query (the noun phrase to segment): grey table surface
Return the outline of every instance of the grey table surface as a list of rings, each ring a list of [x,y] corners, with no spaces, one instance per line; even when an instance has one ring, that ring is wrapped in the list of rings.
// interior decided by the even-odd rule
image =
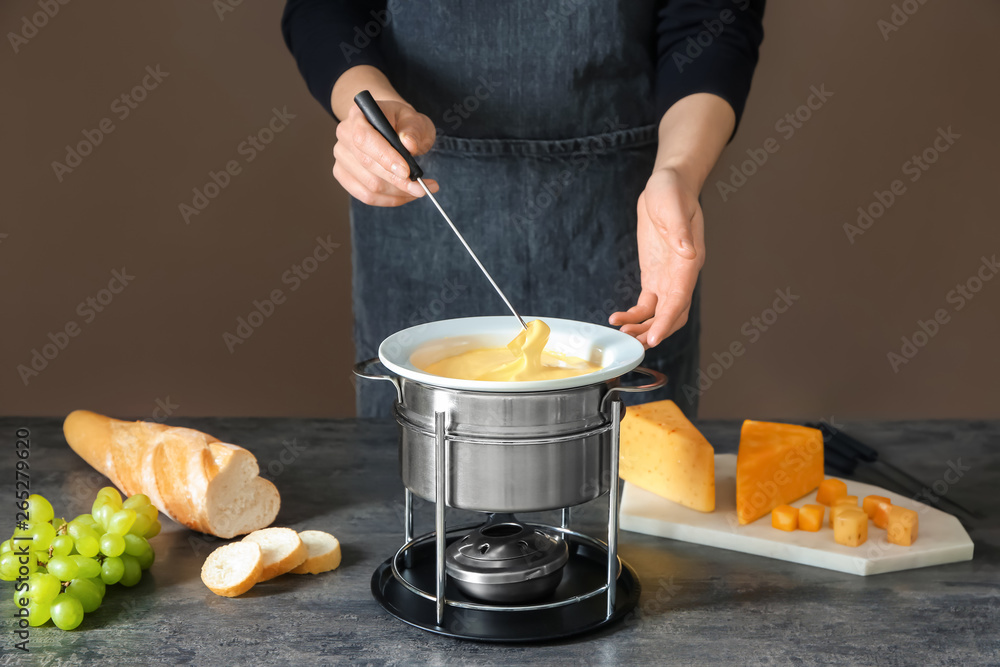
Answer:
[[[239,599],[221,598],[207,590],[198,577],[204,557],[224,541],[192,532],[168,520],[154,541],[157,561],[135,588],[110,587],[103,605],[75,631],[65,633],[49,625],[30,630],[30,655],[14,649],[12,584],[3,583],[0,664],[76,665],[81,664],[359,664],[372,665],[443,664],[922,665],[1000,665],[1000,421],[856,422],[844,427],[880,450],[884,457],[932,484],[954,465],[971,468],[946,490],[948,497],[980,511],[985,518],[969,523],[976,554],[972,561],[867,577],[862,577],[627,532],[621,534],[621,556],[637,570],[644,590],[637,611],[618,626],[566,642],[537,645],[498,645],[460,641],[414,629],[389,616],[370,596],[370,578],[377,565],[397,549],[402,539],[403,493],[398,473],[396,425],[384,421],[291,419],[203,418],[171,421],[247,447],[257,455],[263,474],[277,484],[283,499],[276,525],[331,531],[343,542],[343,563],[337,571],[315,576],[286,575],[259,585]],[[66,446],[58,419],[5,418],[0,419],[1,497],[14,507],[14,431],[23,426],[31,432],[31,490],[52,499],[59,516],[87,512],[96,490],[107,483]],[[718,452],[736,452],[739,422],[703,422],[698,425]],[[606,503],[600,498],[574,515],[584,531],[600,534]],[[417,533],[433,530],[433,505],[424,502],[417,512]],[[537,517],[556,523],[556,512]]]

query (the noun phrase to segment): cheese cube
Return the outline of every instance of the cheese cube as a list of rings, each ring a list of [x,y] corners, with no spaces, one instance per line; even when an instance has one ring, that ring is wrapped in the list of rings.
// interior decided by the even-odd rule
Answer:
[[[736,503],[738,520],[741,525],[749,523],[765,515],[780,505],[791,503],[817,488],[823,478],[823,439],[820,430],[794,425],[746,420],[742,427],[737,461],[736,480]]]
[[[876,495],[868,495],[863,500],[863,508],[872,520],[874,518],[879,502],[891,503],[889,498]]]
[[[911,546],[917,537],[918,533],[919,516],[916,511],[896,506],[898,507],[892,507],[888,514],[888,520],[887,539],[891,543],[903,546]]]
[[[851,495],[847,495],[836,498],[830,507],[834,507],[843,504],[845,504],[855,508],[858,507],[858,497]]]
[[[855,503],[854,504],[843,502],[845,503],[835,504],[830,508],[830,526],[831,528],[835,527],[835,520],[838,515],[844,511],[855,510],[861,511]]]
[[[860,546],[867,540],[868,522],[868,516],[861,509],[845,507],[843,511],[839,512],[834,524],[834,538],[837,543],[847,546],[854,547]]]
[[[880,500],[874,502],[875,507],[872,519],[875,526],[883,529],[887,529],[889,520],[889,515],[893,507],[890,500]]]
[[[798,525],[799,513],[799,509],[788,505],[781,505],[772,510],[772,527],[789,532],[795,531]]]
[[[708,513],[715,509],[714,449],[672,401],[665,400],[629,407],[621,424],[620,476],[628,482],[687,507]]]
[[[808,504],[799,509],[798,524],[799,529],[812,532],[817,532],[821,528],[826,508],[822,505],[812,504]]]
[[[847,490],[846,483],[837,479],[824,479],[819,486],[816,499],[817,503],[829,506],[832,506],[834,500],[840,497],[847,495]]]

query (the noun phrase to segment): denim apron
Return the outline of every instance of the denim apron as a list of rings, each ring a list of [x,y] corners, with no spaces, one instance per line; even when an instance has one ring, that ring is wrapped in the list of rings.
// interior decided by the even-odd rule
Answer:
[[[653,105],[655,2],[592,0],[477,2],[446,0],[432,3],[389,2],[390,20],[381,39],[389,78],[405,99],[432,119],[439,131],[432,151],[418,159],[426,176],[440,182],[439,200],[520,313],[607,324],[609,314],[634,306],[640,290],[636,237],[636,206],[655,159],[658,119]],[[358,360],[374,357],[381,341],[396,331],[429,321],[509,312],[430,202],[418,200],[397,208],[371,207],[352,200],[351,211],[355,347]],[[669,375],[667,388],[636,397],[642,401],[672,398],[692,418],[697,411],[696,380],[698,357],[699,302],[697,289],[687,325],[647,354],[644,363]],[[395,391],[387,383],[357,382],[358,417],[390,416]]]

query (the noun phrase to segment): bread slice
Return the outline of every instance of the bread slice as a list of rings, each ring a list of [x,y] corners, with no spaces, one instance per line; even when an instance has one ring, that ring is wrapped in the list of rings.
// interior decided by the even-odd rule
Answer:
[[[263,571],[263,551],[258,543],[241,541],[221,546],[210,554],[203,565],[201,572],[201,579],[210,590],[220,596],[234,597],[245,593],[257,583]]]
[[[263,554],[263,571],[258,581],[265,581],[290,571],[305,562],[308,557],[308,549],[296,531],[288,528],[267,528],[249,533],[243,540],[259,544]]]
[[[341,549],[339,541],[329,533],[315,530],[308,530],[297,533],[308,549],[308,559],[290,572],[297,574],[318,574],[336,569],[341,564]]]

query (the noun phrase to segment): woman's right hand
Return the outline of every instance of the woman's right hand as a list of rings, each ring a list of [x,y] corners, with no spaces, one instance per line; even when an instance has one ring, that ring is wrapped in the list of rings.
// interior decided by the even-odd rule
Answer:
[[[369,123],[356,105],[351,105],[346,117],[337,127],[337,141],[333,150],[335,161],[332,175],[351,195],[363,203],[374,206],[399,206],[425,194],[419,184],[409,179],[409,169],[405,161]],[[435,142],[436,130],[430,118],[418,112],[408,103],[392,100],[377,100],[380,107],[410,153],[415,156],[426,153]],[[437,192],[439,187],[436,181],[423,179],[431,192]]]

